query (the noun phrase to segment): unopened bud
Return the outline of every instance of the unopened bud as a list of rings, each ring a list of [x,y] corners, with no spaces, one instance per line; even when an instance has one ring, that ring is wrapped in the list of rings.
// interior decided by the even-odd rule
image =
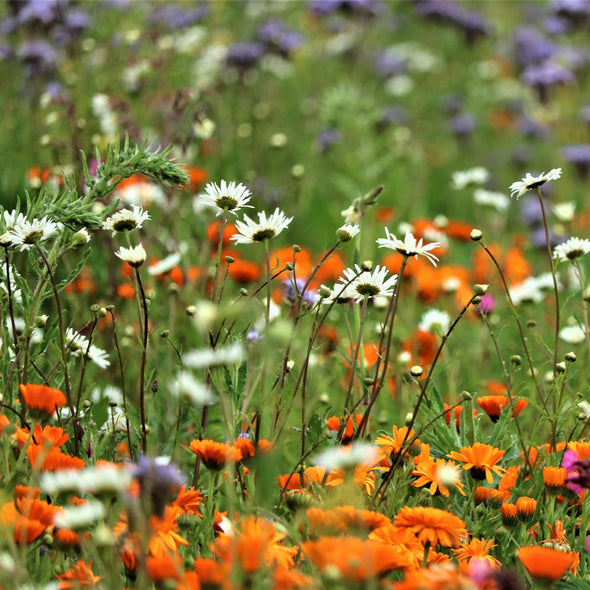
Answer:
[[[371,260],[368,260],[361,262],[360,266],[361,270],[365,272],[369,272],[372,270],[373,266],[373,262]]]
[[[530,328],[535,328],[536,326],[537,325],[535,320],[528,320],[526,324],[527,327]]]
[[[470,234],[470,238],[471,240],[476,242],[481,240],[483,236],[483,232],[481,230],[477,229],[473,229]]]
[[[185,312],[191,317],[195,315],[197,311],[197,309],[195,305],[191,305],[186,307]]]
[[[379,186],[374,188],[364,195],[363,200],[367,206],[371,206],[377,202],[378,198],[384,187],[383,186]]]
[[[462,391],[461,394],[461,398],[465,401],[471,401],[473,398],[473,394],[467,391]]]
[[[225,261],[229,264],[231,264],[235,262],[235,261],[234,257],[228,255],[226,256],[225,257]]]
[[[93,314],[97,314],[98,313],[100,309],[100,305],[96,304],[94,304],[90,306],[90,310]]]
[[[566,363],[564,362],[560,362],[556,364],[556,372],[560,374],[562,374],[566,372]]]
[[[482,302],[480,301],[482,300],[481,296],[477,295],[472,298],[472,303],[473,305],[477,305]]]
[[[247,297],[248,295],[249,294],[247,289],[246,288],[242,288],[240,289],[240,293],[243,297]]]
[[[169,330],[165,329],[167,330],[163,330],[160,334],[160,337],[166,339],[164,338],[168,338],[169,334]]]
[[[285,267],[288,271],[292,271],[294,267],[293,264],[294,263],[288,262],[285,263]]]
[[[519,355],[512,355],[510,359],[511,363],[516,366],[520,366],[522,363],[522,357]]]
[[[422,376],[423,372],[423,371],[422,367],[418,365],[415,365],[410,368],[410,374],[414,377],[418,378],[418,377]]]
[[[565,358],[566,361],[572,363],[576,362],[577,358],[576,354],[575,353],[570,351],[571,352],[566,353]]]
[[[413,416],[414,415],[410,412],[406,414],[404,421],[405,425],[407,425],[411,424]]]
[[[473,288],[475,294],[480,296],[486,294],[488,290],[489,286],[488,284],[475,284]]]
[[[301,247],[297,244],[293,244],[292,247],[293,251],[297,253],[301,251]]]
[[[324,299],[330,296],[331,295],[331,291],[330,288],[329,288],[324,285],[322,285],[319,290],[319,296]]]

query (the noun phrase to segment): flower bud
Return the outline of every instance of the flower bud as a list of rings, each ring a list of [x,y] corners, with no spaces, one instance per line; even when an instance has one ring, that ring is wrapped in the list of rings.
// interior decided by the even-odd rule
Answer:
[[[481,240],[483,236],[483,232],[481,230],[477,229],[473,229],[470,234],[470,238],[471,240],[476,242]]]
[[[293,244],[292,247],[293,251],[297,253],[301,251],[301,247],[297,244]]]
[[[570,363],[572,363],[576,362],[577,358],[576,354],[575,353],[570,351],[571,352],[566,353],[565,358],[566,361]]]
[[[372,270],[373,266],[373,262],[371,260],[367,260],[362,262],[361,261],[360,267],[362,271],[369,272]]]
[[[473,394],[467,391],[462,391],[461,394],[461,398],[465,401],[469,401],[473,399]]]
[[[515,366],[520,366],[522,363],[522,358],[520,355],[514,354],[516,355],[512,355],[510,359],[511,363]]]
[[[473,288],[475,294],[480,296],[486,294],[488,290],[489,286],[488,284],[475,284]]]
[[[418,365],[415,365],[410,368],[410,373],[413,377],[417,378],[422,376],[423,372],[423,371],[422,367]]]
[[[235,262],[235,261],[234,257],[227,255],[229,256],[225,256],[225,261],[229,264],[231,264]]]

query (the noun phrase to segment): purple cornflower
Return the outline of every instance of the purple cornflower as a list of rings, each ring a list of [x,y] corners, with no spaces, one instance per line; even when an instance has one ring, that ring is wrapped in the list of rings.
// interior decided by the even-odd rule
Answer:
[[[236,66],[242,68],[248,68],[254,66],[263,55],[264,53],[264,45],[259,42],[237,42],[230,46],[227,51],[226,60],[229,65]]]
[[[474,131],[477,126],[476,120],[472,115],[467,113],[463,113],[456,116],[452,118],[449,122],[451,128],[456,137],[464,138],[470,135]]]
[[[180,29],[189,27],[203,20],[208,15],[209,7],[207,3],[202,3],[194,7],[185,10],[178,5],[170,4],[166,4],[155,9],[149,16],[147,20],[148,24],[161,26],[162,24],[170,29]]]
[[[533,227],[543,223],[543,218],[541,206],[538,199],[538,196],[530,196],[523,199],[520,206],[520,215],[521,221],[530,227]],[[548,204],[544,203],[546,210],[548,209]]]
[[[547,39],[535,28],[528,26],[524,26],[518,28],[514,37],[514,48],[516,63],[522,67],[543,63],[548,59],[554,56],[557,49],[555,44],[551,41]]]
[[[157,458],[149,458],[142,455],[132,472],[132,476],[138,481],[140,488],[140,496],[147,510],[153,514],[162,516],[166,505],[170,502],[172,495],[176,493],[185,483],[185,478],[174,464],[169,463]]]
[[[528,67],[522,74],[522,81],[536,90],[540,101],[544,103],[548,102],[550,89],[556,86],[572,84],[575,82],[575,77],[572,72],[560,65],[551,61],[546,61],[541,64]]]
[[[298,32],[289,28],[282,22],[278,20],[268,20],[259,27],[257,34],[258,40],[266,44],[270,50],[274,50],[286,57],[294,50],[298,48],[303,42],[303,36]]]
[[[582,178],[588,178],[590,170],[590,144],[582,144],[576,145],[565,146],[562,150],[563,155],[565,160],[574,165],[578,174]]]
[[[534,228],[535,229],[531,230],[530,239],[531,243],[535,248],[540,249],[546,249],[546,237],[545,228],[542,226]],[[549,228],[548,232],[551,249],[566,239],[562,236],[558,236]]]
[[[406,73],[407,69],[407,61],[387,50],[377,54],[374,59],[373,66],[377,74],[384,77],[389,77],[401,74]]]
[[[295,286],[292,280],[284,281],[285,287],[284,296],[285,300],[293,305],[295,304],[302,293],[307,281],[303,279],[295,279]],[[318,299],[318,296],[316,292],[307,288],[302,297],[302,302],[303,306],[309,308],[314,306]]]
[[[319,16],[324,16],[337,11],[373,15],[377,14],[383,6],[382,0],[308,0],[308,7],[310,11]]]
[[[329,151],[333,145],[341,140],[342,136],[341,132],[339,130],[331,128],[323,129],[318,136],[317,141],[318,150],[323,154]]]

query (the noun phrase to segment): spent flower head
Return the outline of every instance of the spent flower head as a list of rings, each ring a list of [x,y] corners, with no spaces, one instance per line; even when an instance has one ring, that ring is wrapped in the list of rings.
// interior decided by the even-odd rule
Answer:
[[[394,250],[405,256],[413,256],[416,258],[420,255],[425,256],[435,267],[439,257],[437,257],[429,251],[437,248],[441,245],[440,242],[432,242],[424,245],[421,237],[418,242],[411,232],[406,232],[404,240],[399,239],[385,227],[386,238],[378,238],[377,242],[380,248],[382,247]]]
[[[265,212],[258,212],[258,223],[244,215],[244,222],[236,221],[236,227],[239,232],[231,237],[231,240],[238,244],[248,244],[256,242],[263,242],[276,236],[289,226],[293,218],[284,216],[286,215],[277,208],[268,218]]]
[[[112,231],[112,236],[115,236],[117,233],[125,231],[130,231],[141,228],[143,224],[143,222],[150,219],[149,213],[140,206],[134,205],[131,210],[129,209],[124,209],[107,218],[103,223],[102,228],[107,231]]]
[[[516,196],[518,198],[530,190],[535,189],[550,181],[560,179],[562,172],[561,168],[551,169],[547,174],[543,173],[537,176],[533,176],[531,173],[527,173],[524,178],[511,184],[510,187],[512,197]]]
[[[219,185],[213,182],[208,183],[204,189],[204,193],[197,196],[197,202],[205,206],[211,207],[217,210],[216,215],[219,216],[225,213],[231,213],[235,215],[241,208],[247,207],[252,208],[249,204],[251,192],[244,185],[233,182],[228,183],[224,180],[221,180]]]

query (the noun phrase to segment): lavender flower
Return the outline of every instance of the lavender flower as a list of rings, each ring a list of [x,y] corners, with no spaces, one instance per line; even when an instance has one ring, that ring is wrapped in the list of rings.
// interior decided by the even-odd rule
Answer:
[[[580,145],[575,145],[565,146],[562,151],[564,158],[567,162],[574,164],[577,172],[580,177],[585,179],[588,178],[590,170],[590,144],[582,144]]]
[[[525,84],[534,88],[537,92],[541,102],[546,103],[549,98],[549,92],[554,86],[572,84],[575,82],[575,78],[571,71],[558,64],[551,61],[546,61],[539,65],[531,66],[526,69],[522,75],[522,80]]]
[[[263,55],[264,53],[264,45],[259,42],[238,42],[230,46],[227,51],[226,60],[228,64],[234,66],[245,69],[254,66]]]

